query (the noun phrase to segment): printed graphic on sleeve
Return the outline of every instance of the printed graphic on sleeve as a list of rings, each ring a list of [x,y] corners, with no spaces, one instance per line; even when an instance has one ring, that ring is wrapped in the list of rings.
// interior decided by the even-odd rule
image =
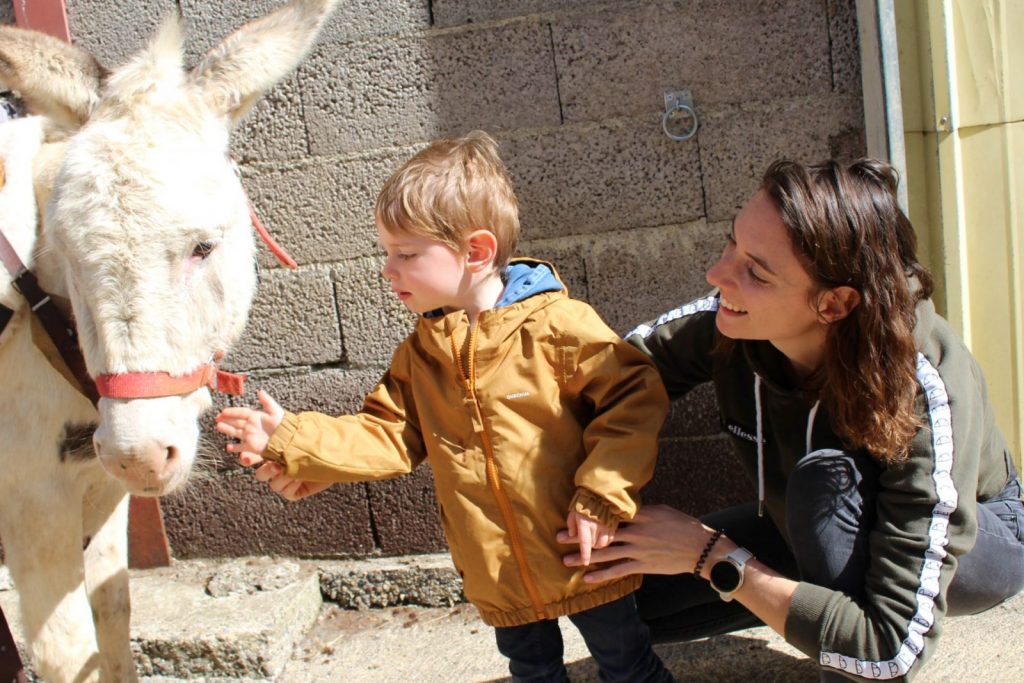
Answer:
[[[663,314],[654,322],[653,326],[642,324],[627,334],[625,339],[635,335],[639,335],[645,338],[649,337],[658,327],[675,320],[701,312],[713,312],[719,309],[719,300],[717,294],[693,301]]]
[[[937,504],[933,507],[930,529],[930,543],[924,554],[917,592],[917,608],[907,627],[907,632],[894,658],[886,661],[867,661],[833,652],[820,652],[820,665],[875,680],[888,680],[905,675],[917,660],[923,649],[924,637],[934,625],[934,603],[939,591],[941,565],[947,553],[949,517],[958,506],[958,493],[954,485],[951,474],[954,453],[951,415],[948,396],[944,383],[937,370],[920,352],[917,358],[917,378],[924,390],[927,401],[929,423],[931,427],[934,458],[933,463],[932,479],[937,495]]]

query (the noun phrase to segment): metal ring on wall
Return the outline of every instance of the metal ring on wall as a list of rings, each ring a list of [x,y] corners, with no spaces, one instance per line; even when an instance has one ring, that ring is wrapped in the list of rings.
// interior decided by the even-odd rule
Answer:
[[[670,139],[678,141],[685,141],[695,136],[699,127],[699,121],[694,108],[690,91],[686,90],[679,92],[665,92],[665,110],[662,116],[662,129]],[[683,133],[676,133],[669,130],[669,120],[680,118],[688,118],[692,120],[692,124]]]

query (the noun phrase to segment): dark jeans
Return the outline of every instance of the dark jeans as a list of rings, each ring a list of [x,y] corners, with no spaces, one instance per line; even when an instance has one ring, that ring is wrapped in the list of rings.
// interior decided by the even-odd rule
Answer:
[[[860,597],[864,590],[863,581],[868,562],[868,537],[873,525],[878,467],[869,456],[836,451],[814,452],[800,462],[790,477],[787,490],[788,543],[768,517],[758,518],[754,503],[727,509],[701,518],[708,526],[725,529],[730,539],[752,551],[759,560],[783,574]],[[1021,501],[1021,483],[1018,477],[995,499],[978,504],[978,539],[973,549],[959,559],[958,569],[947,593],[949,615],[971,614],[990,608],[1024,589],[1024,505]],[[736,602],[723,603],[706,582],[689,574],[670,576],[647,576],[637,596],[640,615],[650,625],[653,642],[678,642],[726,633],[761,624],[760,620]]]
[[[601,682],[660,683],[675,681],[652,649],[648,628],[638,616],[634,595],[629,595],[616,601],[569,616],[570,621],[577,627],[598,667]],[[563,642],[557,619],[552,619],[511,627],[497,627],[495,631],[499,651],[510,659],[509,669],[514,682],[560,683],[570,681],[563,661]]]

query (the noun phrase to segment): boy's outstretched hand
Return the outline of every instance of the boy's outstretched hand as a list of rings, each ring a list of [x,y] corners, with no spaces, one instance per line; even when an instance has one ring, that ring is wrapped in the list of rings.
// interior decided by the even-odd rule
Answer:
[[[257,480],[267,483],[269,487],[284,499],[294,501],[307,497],[328,488],[331,484],[298,480],[285,475],[283,467],[277,463],[263,460],[262,454],[271,436],[283,420],[284,410],[267,392],[260,390],[257,395],[263,410],[255,410],[244,407],[231,407],[223,409],[216,417],[216,430],[230,437],[238,439],[238,443],[228,443],[225,448],[228,452],[237,453],[241,464],[248,467],[256,467],[255,476]]]
[[[232,438],[238,439],[238,443],[227,443],[226,450],[231,453],[237,453],[241,464],[245,466],[256,466],[263,462],[261,455],[267,445],[271,436],[283,420],[284,410],[266,391],[260,390],[257,395],[263,410],[255,410],[245,407],[227,407],[216,416],[216,430]]]
[[[601,549],[610,545],[615,529],[574,511],[567,516],[567,530],[569,537],[578,539],[581,560],[584,566],[588,566],[590,562],[592,549]]]
[[[330,487],[333,483],[327,482],[317,482],[295,479],[284,474],[284,468],[279,463],[264,461],[255,471],[255,478],[259,481],[265,482],[273,491],[286,500],[294,502],[315,494]]]

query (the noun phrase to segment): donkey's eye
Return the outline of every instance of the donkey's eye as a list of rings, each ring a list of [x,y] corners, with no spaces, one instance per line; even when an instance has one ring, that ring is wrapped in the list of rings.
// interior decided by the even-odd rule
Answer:
[[[205,259],[212,253],[216,246],[215,242],[209,241],[204,241],[197,243],[193,250],[192,255],[194,258]]]

